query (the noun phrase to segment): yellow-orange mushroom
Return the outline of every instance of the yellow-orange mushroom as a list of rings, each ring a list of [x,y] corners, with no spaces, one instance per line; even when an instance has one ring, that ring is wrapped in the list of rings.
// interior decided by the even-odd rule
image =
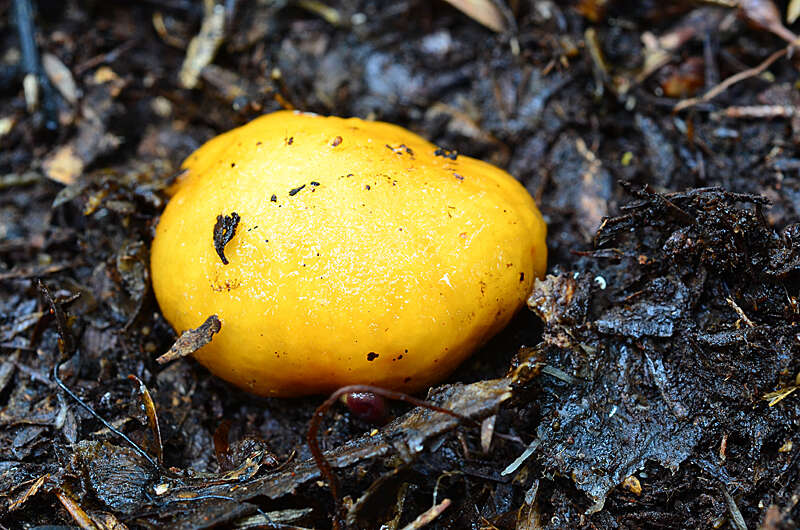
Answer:
[[[194,356],[214,374],[254,393],[266,396],[292,396],[326,392],[347,384],[370,384],[414,393],[442,379],[508,322],[527,297],[534,279],[546,270],[545,224],[528,191],[507,173],[486,163],[443,150],[401,127],[383,123],[283,111],[266,115],[209,141],[183,162],[187,172],[172,189],[174,193],[160,219],[152,246],[151,265],[154,291],[166,319],[180,332],[200,325],[211,313],[220,316],[222,330]]]

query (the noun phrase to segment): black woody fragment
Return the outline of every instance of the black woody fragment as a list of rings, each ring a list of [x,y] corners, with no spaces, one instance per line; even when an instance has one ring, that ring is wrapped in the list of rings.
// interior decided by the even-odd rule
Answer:
[[[446,158],[453,160],[456,160],[458,157],[458,150],[450,150],[442,148],[437,148],[434,152],[434,156]]]
[[[213,236],[215,249],[223,264],[227,265],[229,262],[224,253],[224,246],[234,237],[236,229],[240,221],[240,217],[235,211],[226,216],[218,215],[214,228],[214,232]]]

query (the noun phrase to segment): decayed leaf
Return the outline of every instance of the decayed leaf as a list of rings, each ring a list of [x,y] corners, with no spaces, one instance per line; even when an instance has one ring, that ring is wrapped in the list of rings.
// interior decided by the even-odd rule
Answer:
[[[84,169],[84,162],[75,154],[75,147],[71,144],[67,144],[56,151],[54,155],[46,160],[43,165],[46,173],[49,178],[66,185],[71,185]]]
[[[107,131],[110,121],[120,109],[116,104],[116,99],[125,85],[125,81],[120,78],[110,68],[104,67],[97,71],[81,104],[80,113],[82,117],[78,122],[76,135],[66,143],[47,156],[43,163],[44,173],[51,179],[66,185],[72,184],[81,174],[86,167],[99,157],[112,151],[121,144],[121,139]]]
[[[200,477],[190,485],[183,482],[165,483],[153,486],[160,502],[157,509],[160,524],[178,529],[195,527],[192,514],[181,509],[181,502],[188,498],[199,499],[214,495],[222,508],[243,510],[247,505],[245,501],[261,496],[276,499],[293,494],[301,485],[320,478],[320,471],[312,458],[305,460],[293,461],[270,473],[255,475],[259,468],[246,461],[242,467],[244,474]],[[325,452],[325,457],[332,467],[338,470],[375,458],[385,458],[392,455],[405,462],[411,462],[427,450],[428,442],[458,426],[461,420],[442,413],[418,407],[387,425],[378,432],[366,434]],[[510,379],[503,378],[467,384],[455,384],[438,387],[428,399],[432,403],[478,421],[494,414],[499,406],[511,396]],[[235,519],[240,514],[227,513],[217,521],[224,522]],[[231,499],[226,503],[219,503],[219,499]]]
[[[132,448],[116,446],[109,442],[91,441],[83,440],[75,448],[75,458],[74,467],[86,477],[86,482],[98,500],[116,513],[131,514],[137,512],[148,500],[149,493],[148,488],[156,476],[156,469]]]

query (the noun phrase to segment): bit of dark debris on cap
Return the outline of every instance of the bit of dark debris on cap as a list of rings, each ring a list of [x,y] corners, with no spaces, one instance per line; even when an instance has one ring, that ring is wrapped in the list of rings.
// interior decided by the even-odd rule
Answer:
[[[390,144],[385,144],[385,146],[396,154],[401,155],[405,152],[413,157],[414,155],[413,150],[404,144],[401,144],[396,147],[392,147]]]
[[[437,156],[454,160],[458,159],[458,154],[457,150],[449,150],[441,148],[437,148],[434,152],[434,156]]]
[[[292,189],[289,192],[289,196],[293,196],[300,192],[301,190],[305,188],[306,185],[304,184],[300,186]]]
[[[226,216],[218,215],[214,228],[213,235],[215,249],[223,264],[227,265],[229,262],[224,253],[224,246],[234,237],[236,229],[240,221],[240,217],[235,211]]]

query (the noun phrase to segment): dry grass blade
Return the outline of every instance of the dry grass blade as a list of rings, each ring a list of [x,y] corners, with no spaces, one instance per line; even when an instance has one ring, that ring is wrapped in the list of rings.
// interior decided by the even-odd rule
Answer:
[[[17,498],[10,502],[7,508],[7,512],[11,512],[19,508],[32,497],[36,495],[50,475],[48,473],[37,478],[26,491]]]
[[[507,27],[505,19],[500,11],[491,0],[444,0],[457,9],[461,11],[471,18],[490,29],[496,32],[501,33],[505,31]]]
[[[538,448],[542,440],[536,439],[531,442],[523,452],[510,464],[501,472],[501,476],[505,476],[515,472]]]
[[[798,390],[798,386],[792,385],[780,389],[763,395],[761,399],[769,401],[768,406],[771,407],[775,405],[793,393]]]

